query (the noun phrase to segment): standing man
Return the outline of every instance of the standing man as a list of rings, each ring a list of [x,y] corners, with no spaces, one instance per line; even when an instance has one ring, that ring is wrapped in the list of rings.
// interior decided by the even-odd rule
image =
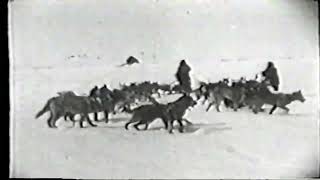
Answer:
[[[276,91],[280,90],[279,89],[279,78],[277,70],[274,65],[273,62],[268,62],[268,65],[266,69],[262,72],[262,76],[265,77],[264,81],[269,81],[271,85],[274,89]]]
[[[189,73],[191,70],[190,66],[184,61],[186,60],[181,60],[176,74],[175,75],[179,83],[181,88],[186,92],[191,92],[191,81]]]

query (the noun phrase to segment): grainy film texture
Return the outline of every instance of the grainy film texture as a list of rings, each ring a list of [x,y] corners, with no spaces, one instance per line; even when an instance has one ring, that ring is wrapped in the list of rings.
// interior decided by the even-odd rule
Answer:
[[[186,1],[172,0],[46,0],[15,0],[9,2],[10,96],[10,146],[10,176],[25,178],[87,178],[91,179],[112,178],[252,178],[306,178],[319,176],[319,67],[318,2],[311,0],[190,0]]]

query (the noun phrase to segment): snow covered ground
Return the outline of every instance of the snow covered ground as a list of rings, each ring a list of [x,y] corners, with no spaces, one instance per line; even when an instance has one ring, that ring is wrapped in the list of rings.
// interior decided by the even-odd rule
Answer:
[[[274,1],[260,0],[224,0],[211,1],[207,0],[181,1],[156,0],[126,1],[75,1],[49,0],[45,2],[38,0],[15,0],[10,6],[11,32],[11,177],[113,178],[292,178],[311,177],[319,174],[319,83],[318,33],[317,10],[313,1],[292,0]],[[151,124],[150,130],[139,132],[134,130],[126,131],[123,126],[131,116],[125,114],[113,115],[110,124],[100,123],[98,128],[70,128],[71,124],[59,120],[59,129],[48,129],[46,122],[47,114],[37,120],[33,117],[44,105],[47,99],[56,95],[57,91],[72,90],[78,93],[87,93],[95,85],[107,84],[115,89],[120,83],[149,80],[167,83],[174,81],[174,75],[180,59],[185,59],[192,67],[195,83],[197,79],[216,81],[224,77],[239,78],[243,76],[250,78],[265,68],[267,61],[273,60],[280,73],[281,91],[289,93],[301,89],[306,99],[305,103],[295,102],[289,105],[290,115],[277,110],[273,116],[263,113],[256,115],[245,109],[235,112],[225,109],[219,113],[212,109],[205,113],[206,106],[198,105],[185,116],[195,124],[187,128],[187,132],[183,134],[176,131],[171,135],[163,130],[160,119]],[[117,67],[131,54],[143,62],[134,66],[122,68]],[[172,101],[176,97],[166,97],[159,101]],[[68,60],[71,55],[77,56]]]

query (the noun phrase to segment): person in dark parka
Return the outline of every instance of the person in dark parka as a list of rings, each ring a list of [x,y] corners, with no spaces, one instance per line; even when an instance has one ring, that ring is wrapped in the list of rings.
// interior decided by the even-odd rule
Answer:
[[[268,65],[266,69],[262,72],[262,76],[266,77],[265,78],[264,81],[270,80],[269,81],[271,85],[274,89],[276,91],[280,90],[279,89],[279,78],[277,70],[274,65],[273,62],[268,62]]]
[[[189,74],[189,73],[191,70],[190,66],[184,61],[186,60],[181,60],[176,74],[175,75],[182,89],[187,92],[191,92],[191,80]]]

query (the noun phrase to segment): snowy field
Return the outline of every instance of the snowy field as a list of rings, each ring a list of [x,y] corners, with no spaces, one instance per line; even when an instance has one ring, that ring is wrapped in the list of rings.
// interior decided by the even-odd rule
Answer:
[[[240,178],[292,178],[313,177],[319,174],[319,81],[318,28],[316,4],[312,1],[292,0],[273,1],[269,0],[217,0],[171,1],[167,0],[111,1],[86,0],[73,1],[49,0],[45,2],[38,0],[17,0],[10,4],[11,34],[11,113],[11,177],[35,178],[44,177],[79,178]],[[71,124],[62,120],[58,121],[59,129],[49,129],[46,122],[48,114],[37,119],[33,118],[51,96],[55,96],[58,91],[72,90],[80,94],[87,94],[93,86],[106,84],[112,88],[117,88],[120,83],[139,82],[147,80],[169,83],[175,80],[174,75],[181,59],[186,59],[192,68],[193,86],[197,87],[197,79],[214,82],[226,77],[237,79],[243,76],[253,80],[255,74],[262,71],[266,66],[267,61],[272,60],[279,71],[281,92],[289,93],[301,89],[306,99],[305,103],[294,102],[288,106],[290,110],[289,115],[278,109],[272,116],[266,113],[254,114],[246,108],[234,112],[223,107],[220,113],[213,108],[205,113],[206,106],[199,104],[185,115],[194,125],[187,127],[186,133],[167,134],[160,120],[153,122],[148,131],[125,130],[124,125],[131,116],[126,114],[111,115],[111,124],[101,122],[97,128],[71,128]],[[143,62],[129,67],[118,68],[131,54]],[[158,100],[162,102],[174,101],[177,97],[170,96]],[[77,56],[71,60],[67,58],[72,55]]]

